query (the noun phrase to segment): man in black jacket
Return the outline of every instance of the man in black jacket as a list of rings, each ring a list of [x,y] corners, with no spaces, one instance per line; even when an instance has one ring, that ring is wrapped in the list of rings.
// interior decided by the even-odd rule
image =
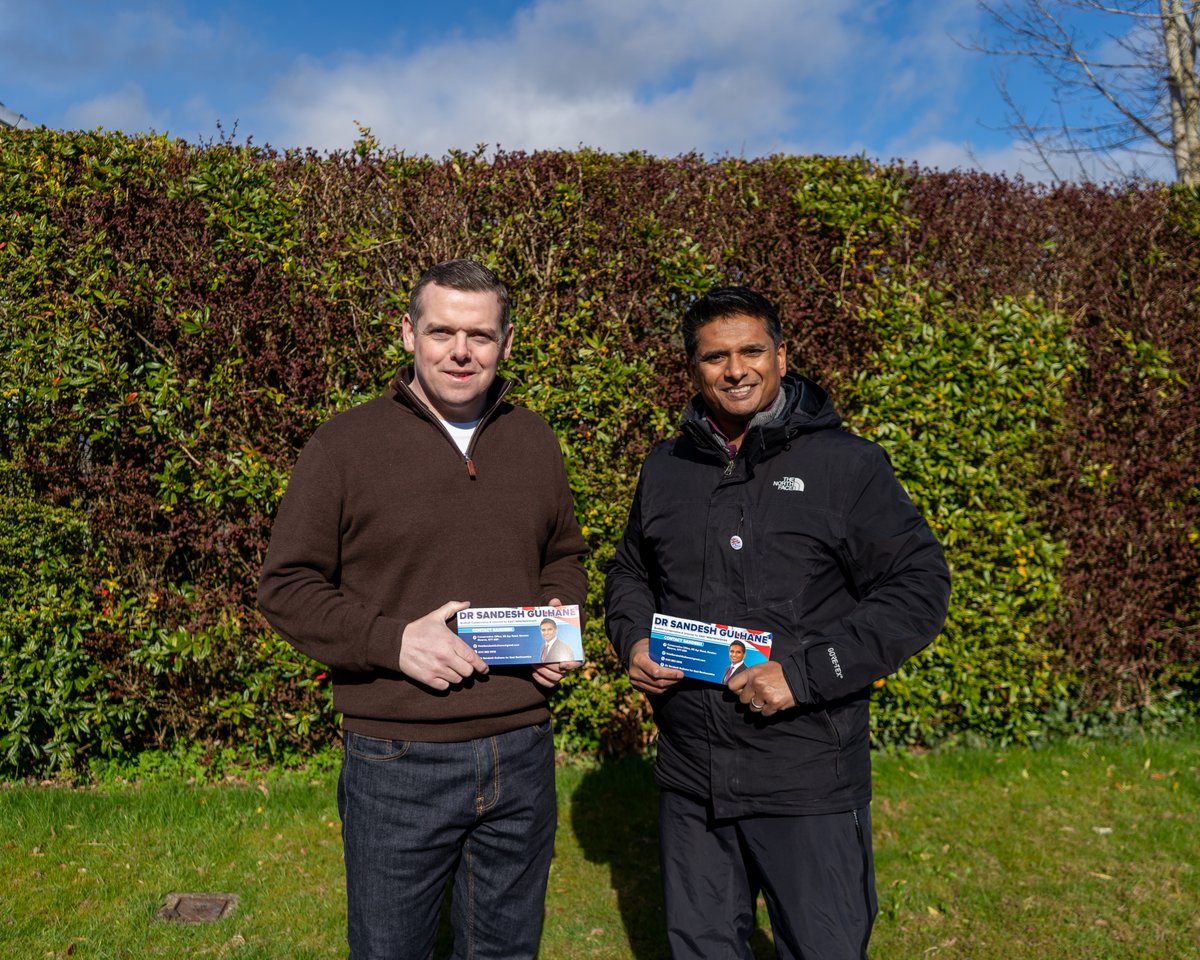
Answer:
[[[643,467],[627,526],[607,573],[607,631],[635,686],[649,695],[660,731],[655,775],[660,786],[660,846],[669,939],[673,958],[750,958],[754,889],[763,889],[780,958],[864,959],[876,908],[870,829],[869,693],[872,685],[931,642],[944,624],[950,578],[939,544],[894,475],[881,447],[845,431],[825,392],[811,380],[788,373],[779,317],[769,301],[744,287],[715,288],[688,308],[681,325],[689,369],[698,393],[684,414],[680,435],[654,448]],[[648,634],[653,613],[773,632],[771,660],[735,672],[726,685],[699,682],[650,659]]]

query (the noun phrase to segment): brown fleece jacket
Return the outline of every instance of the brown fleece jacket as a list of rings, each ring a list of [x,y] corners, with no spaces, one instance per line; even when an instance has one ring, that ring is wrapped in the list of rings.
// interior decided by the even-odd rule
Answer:
[[[501,401],[510,384],[497,379],[489,393],[487,409],[465,457],[423,403],[410,391],[411,370],[404,370],[386,394],[332,418],[317,430],[298,458],[276,517],[258,591],[259,604],[272,625],[297,649],[333,669],[334,707],[344,714],[344,729],[379,738],[455,742],[500,733],[548,719],[545,689],[534,683],[531,666],[496,668],[441,693],[409,679],[398,670],[402,634],[407,624],[451,600],[466,600],[479,607],[544,604],[555,597],[569,605],[585,601],[584,542],[575,517],[559,444],[548,425],[537,414]]]

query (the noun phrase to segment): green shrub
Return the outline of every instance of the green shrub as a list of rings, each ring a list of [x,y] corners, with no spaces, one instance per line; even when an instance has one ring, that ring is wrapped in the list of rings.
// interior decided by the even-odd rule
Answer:
[[[37,502],[13,470],[0,470],[0,554],[6,559],[0,567],[0,714],[5,720],[0,732],[0,773],[10,776],[32,771],[50,772],[78,770],[88,757],[120,753],[125,737],[144,720],[144,712],[126,702],[110,700],[115,680],[95,651],[93,623],[107,602],[104,589],[93,578],[99,556],[86,522],[68,510]]]
[[[943,542],[953,577],[949,619],[940,639],[881,685],[875,717],[875,736],[883,744],[930,743],[962,736],[997,742],[1027,742],[1048,733],[1055,710],[1071,693],[1061,654],[1045,642],[1046,624],[1056,615],[1063,548],[1038,520],[1039,502],[1048,484],[1040,469],[1080,355],[1067,335],[1068,321],[1036,301],[1000,301],[982,313],[954,310],[937,290],[892,284],[873,312],[882,337],[874,361],[846,386],[856,412],[853,425],[888,449],[898,475]]]
[[[149,746],[203,758],[285,759],[325,747],[337,727],[324,670],[275,637],[255,607],[254,589],[274,514],[296,454],[320,421],[383,390],[404,355],[397,338],[408,289],[432,262],[471,255],[496,268],[515,296],[517,340],[506,373],[521,382],[516,397],[546,417],[561,439],[580,521],[591,550],[585,643],[589,663],[551,699],[561,746],[586,751],[644,749],[654,736],[643,697],[635,692],[604,642],[601,585],[644,455],[671,430],[690,390],[675,329],[688,300],[719,282],[753,285],[780,306],[791,356],[831,390],[853,426],[889,449],[903,481],[943,536],[955,574],[954,608],[944,637],[880,690],[876,737],[889,745],[966,738],[1025,741],[1057,729],[1085,731],[1130,714],[1166,721],[1196,705],[1200,532],[1200,355],[1196,196],[1150,188],[1044,190],[982,174],[931,173],[840,157],[702,158],[569,152],[453,153],[439,161],[382,149],[366,129],[350,153],[323,155],[110,134],[0,130],[0,461],[12,465],[4,490],[5,534],[21,563],[1,576],[5,769],[22,775],[133,756]]]

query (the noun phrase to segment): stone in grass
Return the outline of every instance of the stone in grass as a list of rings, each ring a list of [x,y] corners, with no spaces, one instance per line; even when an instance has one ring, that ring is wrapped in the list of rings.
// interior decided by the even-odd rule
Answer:
[[[236,894],[220,893],[170,893],[156,915],[156,919],[193,923],[200,923],[216,921],[232,914],[237,906],[238,898]]]

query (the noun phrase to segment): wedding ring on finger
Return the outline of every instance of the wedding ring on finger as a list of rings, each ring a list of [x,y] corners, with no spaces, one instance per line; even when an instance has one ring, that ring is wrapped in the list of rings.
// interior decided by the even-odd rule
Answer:
[[[761,711],[765,707],[765,703],[760,703],[755,699],[753,697],[749,705],[749,706],[752,711]]]

